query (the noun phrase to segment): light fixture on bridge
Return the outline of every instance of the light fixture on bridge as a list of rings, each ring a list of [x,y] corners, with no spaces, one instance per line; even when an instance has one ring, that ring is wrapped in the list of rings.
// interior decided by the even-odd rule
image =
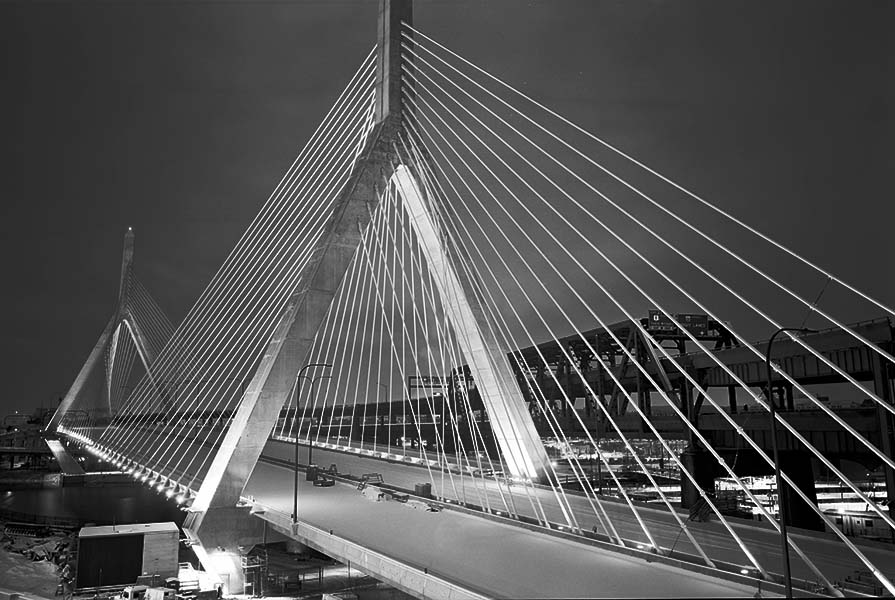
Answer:
[[[194,496],[190,489],[186,487],[183,487],[181,493],[177,494],[174,500],[180,505],[182,509],[186,509],[190,507],[194,500]]]

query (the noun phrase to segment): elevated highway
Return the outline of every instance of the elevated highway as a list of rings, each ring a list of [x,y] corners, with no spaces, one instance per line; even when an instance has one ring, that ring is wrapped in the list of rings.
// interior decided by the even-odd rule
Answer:
[[[518,593],[501,592],[497,596],[611,596],[623,593],[600,579],[599,564],[612,571],[617,568],[633,578],[625,584],[628,595],[640,583],[639,595],[660,595],[648,573],[661,563],[669,580],[675,572],[695,585],[695,589],[668,584],[668,596],[729,595],[754,595],[759,581],[744,553],[718,522],[687,522],[688,511],[681,509],[681,518],[719,570],[707,568],[670,513],[642,502],[634,503],[665,557],[650,553],[650,542],[631,510],[622,500],[607,493],[601,500],[602,508],[626,546],[610,545],[610,538],[586,497],[566,491],[567,504],[579,531],[568,525],[571,519],[548,487],[509,485],[504,481],[371,456],[354,448],[350,452],[318,444],[313,451],[313,461],[324,468],[334,464],[341,476],[358,478],[367,473],[380,473],[388,486],[412,492],[417,483],[433,482],[432,494],[445,509],[436,514],[414,509],[398,502],[372,502],[347,482],[320,489],[300,477],[299,520],[310,528],[291,530],[293,457],[294,444],[270,440],[243,494],[255,513],[281,532],[314,545],[320,531],[332,533],[339,542],[321,549],[339,559],[351,560],[336,551],[363,548],[387,559],[379,572],[370,566],[370,574],[402,585],[395,579],[395,563],[408,567],[405,574],[425,569],[454,585],[467,584],[469,589],[489,596],[504,585]],[[841,552],[841,544],[830,534],[794,529],[791,538],[832,582],[844,580],[864,568],[858,560]],[[772,577],[779,577],[779,535],[763,523],[730,518],[736,532]],[[157,444],[182,443],[182,455],[194,458],[192,466],[178,470],[190,482],[211,450],[190,440],[167,440],[161,428],[155,432]],[[486,560],[476,553],[485,552],[491,539],[500,545],[494,552],[494,560],[507,560],[509,565],[528,565],[525,575],[513,583],[499,578],[503,568],[481,569]],[[797,587],[805,591],[821,587],[813,572],[794,553],[792,568]],[[895,564],[895,548],[855,540],[875,564]],[[560,594],[554,580],[541,577],[557,559],[570,580]],[[300,468],[307,466],[307,446],[300,446]],[[520,554],[505,553],[511,544]],[[760,582],[766,592],[771,584]],[[151,453],[153,442],[143,450]],[[190,487],[198,487],[198,477]],[[467,557],[477,557],[472,565]]]
[[[727,410],[734,414],[742,411],[742,402],[734,395],[736,384],[718,361],[751,387],[763,389],[767,383],[764,355],[768,343],[759,341],[752,345],[762,354],[761,359],[748,349],[737,345],[723,335],[723,325],[711,323],[708,333],[697,337],[711,348],[710,352],[698,351],[687,352],[689,340],[679,333],[654,334],[670,351],[672,360],[652,354],[635,326],[626,321],[608,327],[637,356],[637,360],[654,379],[668,384],[666,391],[679,402],[682,410],[696,420],[705,404],[705,398],[696,397],[680,371],[687,371],[706,389],[722,387],[728,391]],[[624,416],[629,408],[608,373],[612,371],[623,389],[635,395],[641,408],[649,415],[652,411],[652,397],[656,391],[634,365],[624,359],[621,349],[604,329],[595,329],[534,347],[519,350],[513,355],[530,366],[546,396],[558,398],[565,392],[570,398],[582,397],[584,388],[580,377],[571,370],[561,346],[573,354],[589,387],[597,391],[612,416]],[[806,335],[801,339],[858,382],[868,382],[880,394],[883,383],[893,375],[884,368],[879,356],[840,329],[832,329]],[[773,360],[801,385],[840,383],[845,380],[819,359],[790,340],[782,339],[775,342]],[[883,348],[891,349],[895,337],[891,321],[885,318],[853,324],[853,331]],[[792,386],[776,375],[772,378],[776,403],[782,412],[795,410]],[[581,407],[586,416],[597,415],[595,408],[588,403]],[[584,340],[600,354],[594,357]],[[558,409],[567,414],[569,408],[558,404]],[[552,373],[548,374],[544,362],[551,366]],[[676,429],[684,432],[683,424]]]

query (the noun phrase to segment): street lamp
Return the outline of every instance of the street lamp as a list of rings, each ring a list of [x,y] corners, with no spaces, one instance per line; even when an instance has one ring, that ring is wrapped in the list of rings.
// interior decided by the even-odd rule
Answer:
[[[294,491],[292,521],[294,525],[297,521],[297,514],[299,475],[299,432],[295,429],[294,458]],[[296,389],[296,410],[294,418],[296,420],[298,412],[297,408],[300,397],[300,381],[302,377],[307,377],[302,374],[306,369],[314,367],[332,367],[332,365],[327,363],[310,363],[303,366],[299,371],[296,377],[295,387]],[[309,464],[310,466],[311,451],[312,443],[309,436]],[[313,380],[312,381],[312,392],[313,390]]]
[[[767,376],[767,396],[770,418],[770,434],[772,446],[779,510],[778,518],[780,525],[781,546],[783,561],[784,576],[787,598],[793,598],[790,568],[789,549],[786,520],[788,516],[780,467],[776,430],[776,412],[772,389],[772,377],[771,354],[772,344],[778,335],[785,332],[813,333],[817,330],[799,327],[801,328],[780,328],[773,334],[768,342],[765,359]]]

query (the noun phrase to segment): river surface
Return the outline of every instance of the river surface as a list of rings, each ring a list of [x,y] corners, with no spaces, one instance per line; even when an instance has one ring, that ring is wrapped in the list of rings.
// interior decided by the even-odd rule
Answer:
[[[23,489],[0,491],[0,510],[104,524],[118,524],[172,521],[181,526],[186,513],[178,509],[175,503],[144,486],[134,485],[108,485],[104,486],[64,487],[36,489]]]

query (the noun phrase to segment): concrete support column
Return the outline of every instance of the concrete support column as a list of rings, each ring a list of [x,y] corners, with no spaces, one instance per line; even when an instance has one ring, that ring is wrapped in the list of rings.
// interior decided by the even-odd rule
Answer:
[[[556,365],[554,374],[557,390],[557,400],[559,404],[558,408],[561,416],[565,419],[567,407],[566,403],[562,398],[563,392],[567,387],[565,384],[565,379],[564,372],[565,374],[564,363],[560,360]]]
[[[789,450],[780,452],[781,469],[809,499],[812,504],[817,505],[817,498],[815,486],[815,480],[811,453],[801,450]],[[778,496],[781,502],[786,502],[787,525],[819,531],[825,531],[825,526],[822,520],[814,511],[788,484],[784,483],[784,489]]]
[[[727,386],[728,395],[728,399],[730,414],[737,414],[738,410],[737,403],[736,386],[731,385]]]
[[[717,465],[710,453],[692,443],[681,455],[681,462],[686,470],[691,473],[700,487],[710,494],[714,493],[714,481]],[[681,489],[681,507],[690,508],[695,505],[700,498],[699,492],[687,476],[682,473],[680,475]]]
[[[363,411],[359,411],[358,413],[352,416],[351,421],[349,435],[349,440],[362,442],[361,435],[362,431],[365,429],[363,421],[364,421],[364,416]]]
[[[692,422],[694,418],[694,412],[692,387],[688,380],[681,378],[679,391],[680,407],[683,414]],[[695,437],[688,427],[685,432],[688,441],[691,447],[695,444]]]
[[[585,414],[585,418],[589,418],[591,415],[591,396],[588,391],[588,377],[590,370],[590,360],[586,354],[579,357],[578,368],[580,374],[577,378],[580,383],[576,386],[576,390],[580,390],[581,395],[585,398],[584,404]]]
[[[650,430],[645,419],[651,417],[651,391],[647,388],[640,393],[639,402],[639,406],[640,410],[645,417],[640,419],[640,431],[647,434]]]
[[[645,403],[644,395],[646,383],[642,373],[635,365],[636,381],[636,401],[640,410],[643,411]],[[633,354],[637,363],[643,366],[644,362],[643,344],[639,335],[635,335],[633,339]],[[641,431],[644,425],[641,422]]]
[[[532,390],[533,394],[540,393],[542,396],[542,402],[545,406],[549,405],[549,401],[544,391],[545,389],[545,380],[546,378],[545,373],[546,369],[545,365],[539,362],[535,371],[535,378],[538,392]],[[538,406],[538,414],[539,422],[543,425],[545,417],[545,410],[540,407],[538,402],[534,405]]]
[[[882,357],[877,355],[874,359],[873,365],[874,381],[874,391],[882,399],[889,404],[893,403],[892,383],[887,362]],[[877,406],[877,413],[879,422],[881,441],[880,448],[887,457],[893,457],[893,448],[895,448],[895,417],[881,406]],[[889,502],[889,512],[891,516],[895,516],[895,471],[883,463],[887,495]],[[895,532],[890,532],[894,542],[895,540]]]

